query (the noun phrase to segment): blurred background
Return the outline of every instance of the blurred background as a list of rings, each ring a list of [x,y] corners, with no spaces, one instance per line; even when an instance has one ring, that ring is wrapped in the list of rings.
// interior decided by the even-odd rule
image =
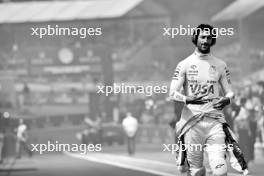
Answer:
[[[162,144],[174,142],[174,134],[168,123],[173,123],[178,120],[182,105],[166,101],[167,94],[163,93],[147,96],[143,94],[112,94],[108,96],[97,93],[99,85],[111,86],[115,83],[130,85],[164,85],[169,86],[173,72],[178,62],[185,58],[193,52],[194,48],[189,35],[182,36],[178,35],[173,38],[163,35],[164,28],[177,28],[181,25],[195,27],[201,23],[208,23],[218,28],[234,28],[234,36],[218,36],[216,44],[212,49],[214,54],[225,61],[229,67],[234,88],[238,95],[234,104],[225,110],[226,117],[238,135],[249,162],[256,175],[262,175],[261,167],[264,163],[261,159],[254,156],[263,156],[264,114],[263,116],[264,88],[264,37],[263,33],[264,21],[264,2],[260,0],[129,0],[72,0],[42,1],[2,0],[0,4],[0,91],[1,133],[0,137],[2,154],[1,160],[2,164],[0,174],[9,174],[16,168],[27,171],[13,173],[20,175],[32,173],[46,173],[45,169],[54,167],[57,173],[67,174],[56,167],[48,165],[50,160],[57,160],[66,162],[65,158],[56,152],[47,154],[43,156],[35,155],[31,161],[16,160],[16,137],[19,125],[19,119],[23,119],[28,131],[28,144],[37,144],[58,141],[62,143],[101,143],[105,152],[117,156],[124,156],[126,152],[126,139],[122,129],[121,123],[127,112],[131,112],[138,120],[139,126],[136,140],[137,148],[135,158],[129,163],[136,164],[140,158],[167,163],[166,167],[171,167],[171,172],[176,173],[176,168],[172,167],[174,156],[163,151]],[[83,28],[101,28],[102,35],[82,37],[70,35],[56,35],[40,37],[32,34],[32,28],[48,27],[53,26]],[[105,173],[95,173],[100,166],[95,165],[90,175],[130,175],[138,175],[142,174],[105,167]],[[68,161],[69,166],[84,165],[83,171],[76,174],[84,175],[87,164],[73,159]],[[239,112],[243,108],[248,114],[244,119]],[[165,173],[152,172],[152,174],[161,175]],[[96,157],[105,159],[107,155]],[[94,133],[93,128],[100,128]],[[32,170],[26,170],[29,165]],[[111,174],[107,171],[113,170]]]

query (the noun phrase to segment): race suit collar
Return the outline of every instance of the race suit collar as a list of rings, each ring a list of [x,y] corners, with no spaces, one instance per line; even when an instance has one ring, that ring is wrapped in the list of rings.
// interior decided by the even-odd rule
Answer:
[[[199,52],[196,50],[194,51],[194,55],[195,55],[203,59],[204,59],[208,58],[205,56],[211,56],[211,53],[204,54]]]

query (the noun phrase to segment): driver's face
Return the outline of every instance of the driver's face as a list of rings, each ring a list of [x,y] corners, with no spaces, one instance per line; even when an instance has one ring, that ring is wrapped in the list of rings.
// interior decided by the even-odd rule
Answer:
[[[198,50],[202,53],[208,53],[210,52],[210,48],[212,43],[212,36],[208,30],[203,30],[202,32],[201,30],[197,40],[197,46]]]

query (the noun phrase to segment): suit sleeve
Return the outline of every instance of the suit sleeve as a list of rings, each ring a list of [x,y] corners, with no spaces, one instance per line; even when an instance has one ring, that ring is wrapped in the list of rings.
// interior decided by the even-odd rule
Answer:
[[[177,66],[174,72],[170,86],[170,90],[169,95],[170,93],[170,98],[171,98],[176,101],[184,102],[184,104],[186,100],[186,96],[180,93],[181,89],[182,88],[185,81],[185,74],[186,76],[185,70],[186,70],[184,65],[183,62],[180,62]]]
[[[227,66],[226,65],[225,63],[223,71],[220,78],[220,84],[224,92],[225,96],[231,99],[233,99],[235,95],[232,89],[231,81],[230,76],[230,72]]]

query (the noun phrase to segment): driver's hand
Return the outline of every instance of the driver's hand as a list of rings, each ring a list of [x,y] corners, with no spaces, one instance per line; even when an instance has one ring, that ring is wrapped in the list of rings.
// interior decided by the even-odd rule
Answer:
[[[219,100],[213,104],[213,108],[217,109],[218,110],[222,110],[223,108],[231,103],[230,100],[230,98],[226,97],[221,97],[223,98],[219,98],[221,99]]]
[[[203,98],[208,95],[199,95],[201,96],[196,96],[186,97],[186,104],[204,104],[208,102],[208,100],[204,99]]]

